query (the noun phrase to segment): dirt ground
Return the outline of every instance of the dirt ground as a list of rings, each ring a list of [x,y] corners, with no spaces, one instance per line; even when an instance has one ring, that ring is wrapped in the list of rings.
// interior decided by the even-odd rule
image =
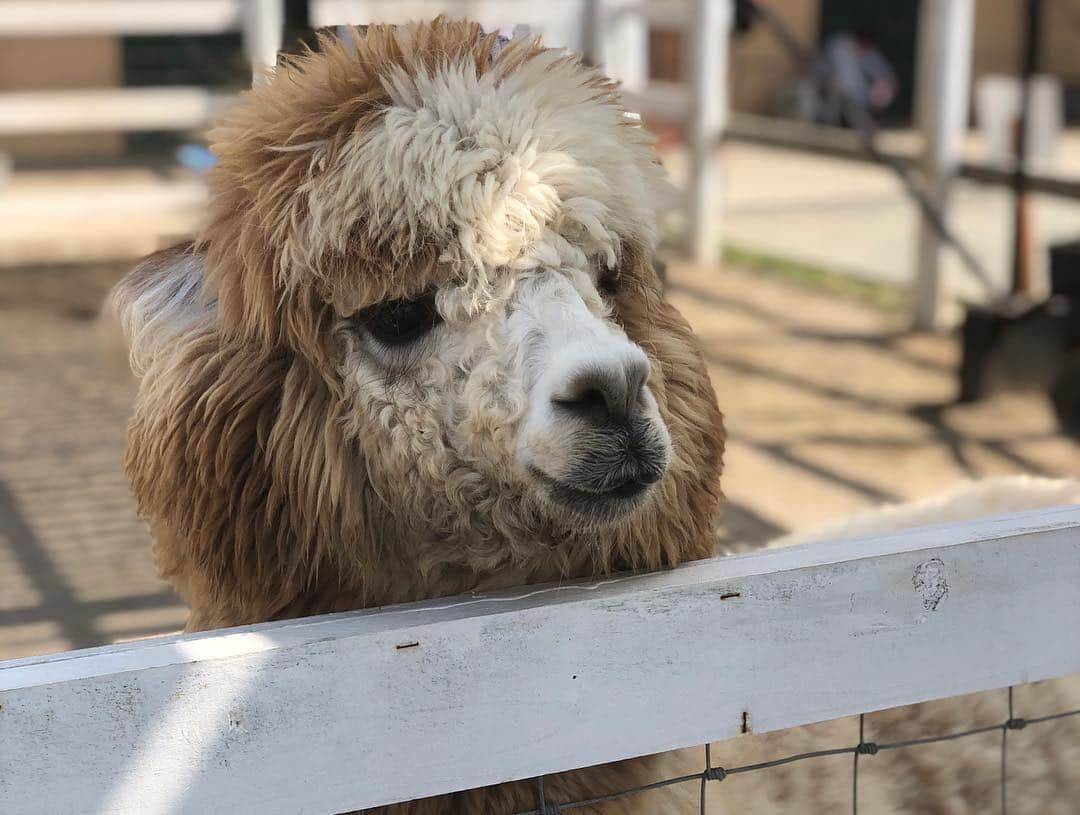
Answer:
[[[671,269],[669,295],[700,333],[730,436],[724,484],[729,499],[721,542],[725,549],[741,551],[783,532],[811,527],[869,505],[930,495],[962,479],[998,473],[1075,474],[1080,472],[1080,447],[1058,434],[1049,407],[1041,396],[1003,396],[977,405],[953,406],[958,346],[952,337],[904,333],[902,316],[735,269],[705,270],[676,266]],[[183,625],[185,610],[155,574],[147,532],[135,514],[121,470],[124,428],[134,390],[122,349],[95,319],[102,299],[118,269],[0,270],[0,660],[172,631]]]

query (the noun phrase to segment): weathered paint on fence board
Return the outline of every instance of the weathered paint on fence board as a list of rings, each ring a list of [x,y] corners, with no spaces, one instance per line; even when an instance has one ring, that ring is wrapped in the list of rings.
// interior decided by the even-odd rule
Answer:
[[[9,815],[28,813],[328,813],[460,789],[737,736],[746,713],[758,732],[1080,671],[1080,506],[878,538],[825,543],[704,562],[665,572],[261,625],[215,633],[166,638],[0,664],[0,810]]]

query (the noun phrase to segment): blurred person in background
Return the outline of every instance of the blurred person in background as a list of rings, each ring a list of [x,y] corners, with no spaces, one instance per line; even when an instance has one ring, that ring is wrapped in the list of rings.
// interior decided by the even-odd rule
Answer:
[[[884,111],[895,98],[897,90],[897,77],[894,69],[880,49],[876,32],[868,26],[861,26],[850,32],[837,32],[827,39],[820,52],[817,83],[820,101],[815,118],[819,123],[844,126],[855,126],[845,113],[845,103],[854,104],[871,113]]]

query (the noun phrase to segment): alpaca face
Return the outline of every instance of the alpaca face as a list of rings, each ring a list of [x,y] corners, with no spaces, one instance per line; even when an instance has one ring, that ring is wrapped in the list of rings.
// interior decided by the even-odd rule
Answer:
[[[441,494],[447,479],[461,478],[482,493],[484,484],[500,494],[516,496],[529,510],[592,526],[615,521],[646,504],[653,487],[664,475],[671,457],[671,440],[648,382],[651,366],[643,350],[625,337],[600,289],[615,284],[587,269],[541,267],[503,276],[499,292],[479,314],[469,312],[464,288],[450,284],[419,298],[394,300],[369,307],[339,323],[336,334],[344,350],[341,375],[349,383],[357,438],[382,438],[381,456],[396,456],[395,478],[411,482],[421,495]]]
[[[650,360],[621,330],[612,290],[630,256],[641,259],[653,242],[656,198],[664,183],[648,137],[615,101],[608,83],[566,55],[520,44],[491,62],[482,46],[462,57],[385,65],[378,79],[380,100],[362,126],[348,121],[346,134],[273,150],[300,174],[281,228],[280,275],[299,292],[316,280],[335,314],[334,345],[342,352],[339,373],[350,398],[348,426],[371,458],[380,460],[378,492],[400,517],[421,518],[441,532],[463,518],[473,531],[487,520],[477,507],[490,507],[498,525],[531,529],[538,515],[567,527],[612,523],[645,505],[672,458],[671,439],[649,384]],[[279,176],[267,179],[267,189],[289,189]],[[402,497],[401,483],[424,499]],[[443,502],[447,483],[461,487]],[[406,38],[396,41],[406,51],[415,46]]]

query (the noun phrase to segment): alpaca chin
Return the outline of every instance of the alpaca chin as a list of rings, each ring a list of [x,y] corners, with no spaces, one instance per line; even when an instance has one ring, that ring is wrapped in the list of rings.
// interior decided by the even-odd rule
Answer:
[[[629,516],[648,508],[659,484],[667,474],[672,456],[670,433],[655,411],[655,403],[649,398],[650,412],[620,421],[572,428],[565,446],[556,466],[530,463],[528,472],[544,502],[561,516],[595,527],[623,521]]]
[[[569,516],[575,521],[584,523],[590,526],[600,526],[624,520],[628,516],[646,507],[653,492],[653,485],[635,480],[628,480],[617,486],[601,492],[585,490],[547,476],[542,471],[534,470],[533,475],[537,481],[546,501],[558,513]]]

